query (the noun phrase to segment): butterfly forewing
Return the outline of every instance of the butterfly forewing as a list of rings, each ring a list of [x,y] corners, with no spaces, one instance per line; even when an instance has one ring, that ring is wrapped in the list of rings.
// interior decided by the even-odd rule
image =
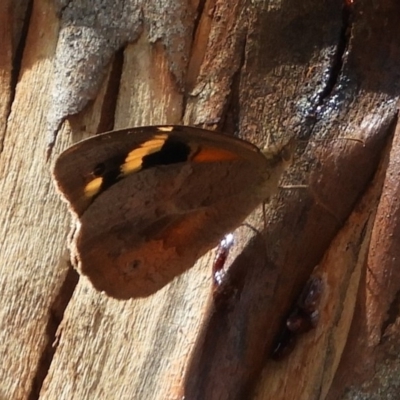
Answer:
[[[160,147],[167,141],[177,144],[171,151],[175,155],[170,163],[187,161],[192,152],[199,148],[198,158],[205,153],[200,148],[207,149],[210,156],[214,149],[214,160],[221,156],[227,158],[227,153],[247,159],[251,162],[264,162],[264,158],[258,148],[247,142],[223,134],[192,127],[170,126],[149,126],[122,130],[101,134],[80,142],[63,152],[56,161],[53,172],[55,180],[60,191],[76,214],[81,215],[92,202],[94,195],[98,195],[98,186],[104,182],[95,182],[104,177],[114,182],[124,176],[123,167],[127,158],[132,159],[132,154],[137,154],[137,164],[129,167],[132,173],[142,170],[140,162],[146,156],[150,159],[158,154],[154,148],[143,146],[147,143],[161,142]],[[176,148],[180,145],[187,148],[187,154],[181,154],[185,151]],[[87,188],[89,195],[85,195],[85,188]],[[156,159],[153,166],[159,165]],[[106,181],[105,189],[110,184]],[[95,188],[90,188],[91,182]]]

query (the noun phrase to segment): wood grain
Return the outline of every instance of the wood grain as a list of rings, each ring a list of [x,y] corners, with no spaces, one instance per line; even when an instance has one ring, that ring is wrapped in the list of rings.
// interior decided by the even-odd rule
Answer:
[[[90,58],[73,64],[67,77],[80,83],[89,76],[96,89],[81,96],[75,87],[65,109],[54,110],[54,96],[71,84],[58,76],[54,87],[56,61],[67,55],[58,42],[68,29],[89,27],[103,12],[91,3],[79,3],[92,8],[75,13],[78,3],[37,0],[29,10],[16,12],[10,2],[0,6],[14,19],[27,18],[28,29],[20,34],[22,51],[14,53],[15,27],[0,23],[5,52],[0,57],[1,128],[4,135],[0,164],[1,219],[0,399],[268,399],[349,399],[361,394],[371,399],[384,387],[387,397],[397,389],[399,372],[398,277],[396,266],[398,243],[398,145],[397,110],[399,91],[398,67],[400,59],[398,8],[397,0],[346,2],[317,0],[274,2],[207,0],[203,2],[168,1],[139,3],[144,20],[105,54],[101,46],[93,53],[103,59],[102,73],[90,75]],[[305,184],[306,189],[285,189],[268,205],[266,229],[260,207],[235,234],[235,245],[227,265],[228,292],[213,293],[211,270],[214,252],[201,258],[192,269],[153,296],[140,300],[119,302],[95,291],[84,278],[79,278],[70,267],[66,246],[70,221],[65,204],[60,201],[51,182],[50,169],[55,156],[77,140],[110,128],[169,123],[196,124],[241,136],[262,147],[272,141],[281,142],[293,136],[300,138],[296,161],[282,185]],[[294,300],[316,266],[326,283],[318,328],[304,335],[288,358],[279,363],[268,360],[272,344]],[[49,162],[45,159],[49,135],[49,122],[61,121]],[[118,27],[117,15],[111,13],[101,23]],[[78,34],[66,41],[71,48],[82,44]],[[66,19],[67,13],[84,17]]]

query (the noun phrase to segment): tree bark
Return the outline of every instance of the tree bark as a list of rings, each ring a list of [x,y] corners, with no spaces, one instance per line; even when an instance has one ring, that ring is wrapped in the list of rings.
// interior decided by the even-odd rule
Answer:
[[[300,399],[396,398],[400,373],[399,274],[399,159],[400,133],[397,118],[400,50],[397,0],[362,1],[317,0],[276,2],[237,0],[108,2],[34,0],[26,8],[8,0],[0,4],[1,128],[2,151],[0,160],[1,226],[0,399]],[[272,141],[285,142],[291,137],[300,138],[294,164],[286,176],[279,194],[267,204],[265,227],[261,205],[235,233],[235,243],[226,265],[225,290],[213,290],[211,269],[215,250],[201,258],[192,269],[149,298],[121,302],[95,291],[85,277],[79,277],[70,264],[66,246],[71,220],[52,183],[51,166],[58,154],[74,142],[102,131],[143,125],[180,123],[225,131],[263,147]],[[310,275],[321,277],[323,285],[316,328],[297,336],[293,351],[277,362],[270,357],[291,310]]]

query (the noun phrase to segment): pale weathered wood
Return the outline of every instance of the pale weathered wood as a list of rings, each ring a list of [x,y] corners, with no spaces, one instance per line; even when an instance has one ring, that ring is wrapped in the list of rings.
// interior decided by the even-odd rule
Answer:
[[[251,399],[340,399],[346,386],[357,392],[361,381],[347,355],[361,360],[371,374],[377,351],[384,366],[388,354],[395,358],[399,335],[394,306],[399,285],[393,261],[383,258],[379,248],[391,251],[399,247],[395,223],[382,225],[386,212],[396,214],[397,181],[389,179],[398,172],[397,155],[393,150],[384,187],[385,204],[377,205],[387,164],[379,161],[391,150],[385,144],[394,129],[399,91],[395,66],[400,58],[396,0],[388,0],[372,7],[372,0],[355,5],[344,20],[340,1],[262,2],[240,0],[126,2],[126,8],[136,12],[118,14],[119,3],[96,25],[90,16],[104,17],[104,11],[91,2],[67,3],[36,0],[33,7],[16,87],[10,89],[10,60],[1,58],[4,69],[0,85],[5,101],[13,100],[9,119],[6,106],[0,114],[5,140],[0,162],[1,224],[0,399]],[[189,272],[149,298],[120,302],[95,291],[85,278],[78,278],[71,269],[66,248],[70,217],[55,192],[49,171],[55,156],[76,140],[106,129],[140,125],[182,122],[233,132],[261,146],[296,135],[328,138],[324,141],[302,145],[286,184],[307,183],[308,189],[283,191],[267,210],[268,226],[264,231],[260,207],[248,221],[261,233],[242,226],[236,233],[226,292],[213,293],[211,270],[213,253],[204,256]],[[317,263],[325,286],[317,329],[304,335],[291,355],[279,363],[267,359],[286,313]],[[45,156],[49,135],[65,117],[48,162]],[[373,300],[361,294],[371,288],[370,279],[380,275]],[[365,347],[345,348],[349,330],[351,344],[363,333]],[[361,138],[365,143],[328,140],[339,136]],[[90,57],[73,62],[74,46]],[[5,27],[6,44],[12,43],[12,31]],[[379,350],[380,343],[390,343],[393,347]],[[364,323],[354,331],[357,318]],[[393,361],[391,373],[395,376],[397,367]],[[372,398],[375,388],[365,391]],[[373,332],[363,329],[369,324]]]
[[[0,4],[0,47],[2,50],[0,54],[0,86],[2,90],[0,92],[0,120],[2,121],[1,126],[0,137],[1,149],[3,142],[6,125],[5,124],[6,119],[9,112],[12,93],[11,89],[13,54],[15,54],[15,43],[12,39],[14,35],[12,23],[13,17],[9,1],[5,1]]]
[[[48,5],[36,3],[33,9],[22,59],[10,115],[1,123],[5,128],[4,148],[1,157],[1,259],[1,299],[0,360],[0,398],[19,399],[28,398],[30,393],[41,389],[39,366],[47,364],[46,356],[49,352],[57,322],[52,320],[52,308],[68,271],[66,262],[59,263],[63,256],[63,236],[68,225],[66,212],[57,206],[57,198],[51,186],[48,166],[45,161],[43,149],[45,145],[45,119],[48,102],[47,93],[50,87],[52,71],[52,59],[56,45],[58,22]],[[6,39],[12,43],[13,35],[8,35]],[[14,66],[19,65],[19,60],[15,59]],[[35,387],[37,377],[39,387]]]

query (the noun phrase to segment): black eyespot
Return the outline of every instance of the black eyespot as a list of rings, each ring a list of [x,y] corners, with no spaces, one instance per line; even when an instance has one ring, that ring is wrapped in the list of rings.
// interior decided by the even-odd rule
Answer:
[[[103,178],[100,192],[104,191],[118,181],[120,173],[120,167],[123,163],[125,159],[125,155],[118,155],[99,163],[93,168],[92,175],[95,177],[101,177]]]
[[[95,177],[99,177],[103,175],[105,171],[105,165],[104,163],[100,163],[96,165],[93,170],[93,174]]]

